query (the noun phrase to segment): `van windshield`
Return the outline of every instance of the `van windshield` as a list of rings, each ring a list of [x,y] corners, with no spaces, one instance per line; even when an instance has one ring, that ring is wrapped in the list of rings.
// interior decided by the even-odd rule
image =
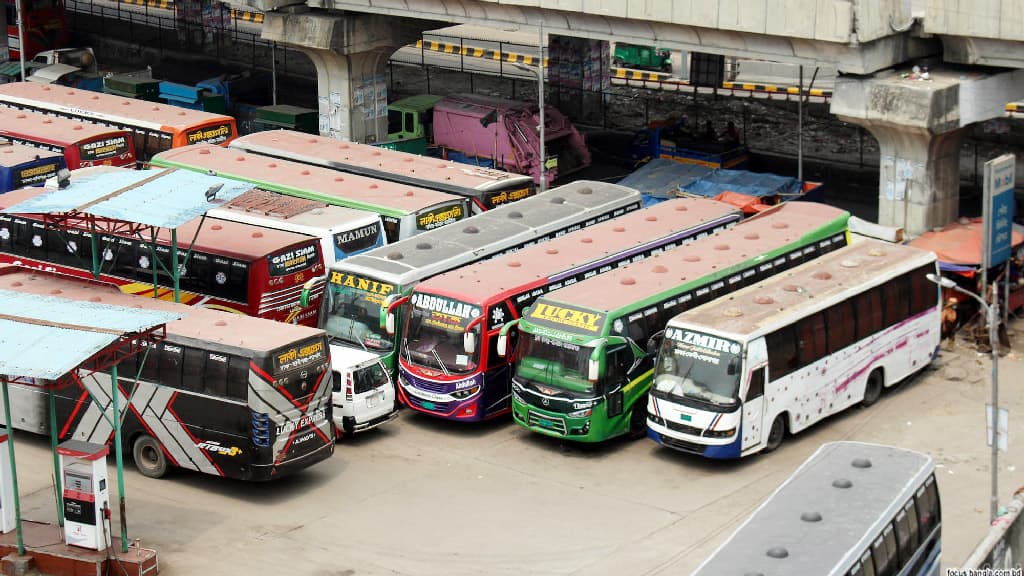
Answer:
[[[371,391],[385,385],[389,384],[389,380],[386,372],[381,363],[376,362],[368,366],[358,370],[354,375],[354,393],[358,394]]]

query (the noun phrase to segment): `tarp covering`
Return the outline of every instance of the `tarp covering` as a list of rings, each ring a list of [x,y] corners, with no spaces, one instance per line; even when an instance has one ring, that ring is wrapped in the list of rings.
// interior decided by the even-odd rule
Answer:
[[[730,191],[757,197],[767,197],[788,194],[799,195],[802,191],[802,185],[797,179],[778,175],[737,170],[726,170],[720,169],[700,179],[686,184],[680,183],[679,187],[682,192],[692,195],[713,198],[726,191]]]
[[[685,164],[667,159],[658,158],[652,160],[617,183],[637,190],[646,196],[659,199],[668,199],[676,197],[679,189],[711,174],[714,170],[708,167],[691,164]]]
[[[157,227],[172,229],[201,216],[211,209],[221,206],[254,187],[252,183],[242,182],[185,170],[126,170],[121,171],[99,172],[75,180],[65,189],[53,190],[0,211],[7,213],[43,214],[78,211],[98,216]],[[207,200],[207,192],[217,193],[211,202]]]
[[[772,206],[761,203],[759,198],[755,196],[751,196],[730,191],[726,191],[712,198],[730,204],[739,208],[746,214],[755,214]]]
[[[0,374],[12,377],[28,377],[53,381],[71,371],[127,333],[140,332],[182,318],[181,314],[163,311],[153,311],[92,302],[74,301],[59,297],[30,294],[0,289]]]
[[[979,266],[982,262],[983,238],[983,224],[980,219],[973,219],[949,224],[941,230],[928,232],[911,241],[910,245],[936,253],[940,262],[962,265]],[[1011,243],[1015,251],[1024,243],[1024,227],[1015,224],[1012,234]]]

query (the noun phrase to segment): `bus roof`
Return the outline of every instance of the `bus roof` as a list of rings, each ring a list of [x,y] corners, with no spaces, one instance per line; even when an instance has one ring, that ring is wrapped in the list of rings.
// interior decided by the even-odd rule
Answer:
[[[191,246],[198,250],[209,251],[242,260],[253,261],[259,258],[300,243],[314,241],[308,235],[266,228],[224,220],[207,220],[203,223],[201,218],[195,218],[176,228],[179,249],[184,250]],[[0,210],[4,209],[53,190],[45,187],[33,187],[0,194]],[[157,234],[158,244],[171,245],[171,229],[159,228]],[[143,241],[150,239],[147,233]]]
[[[104,136],[128,136],[128,132],[124,130],[63,117],[47,115],[27,110],[19,110],[0,107],[0,137],[23,137],[62,147]]]
[[[84,90],[63,86],[30,82],[13,82],[0,85],[0,104],[6,101],[21,105],[36,106],[41,102],[48,103],[64,112],[72,112],[76,114],[101,116],[113,121],[124,119],[130,123],[155,129],[167,127],[183,130],[197,125],[218,122],[233,122],[233,117],[142,100],[131,99],[104,93]]]
[[[391,109],[409,111],[424,111],[433,107],[442,97],[438,95],[424,94],[410,96],[396,101],[387,106]]]
[[[766,576],[809,574],[826,576],[847,568],[859,558],[852,556],[863,552],[895,513],[893,506],[902,506],[933,471],[932,459],[924,454],[900,448],[856,442],[845,441],[825,443],[790,476],[696,572],[693,576],[716,576],[724,574],[762,574]],[[768,550],[784,549],[789,555],[782,558],[767,555]],[[847,489],[835,485],[841,479],[851,483]],[[804,520],[814,514],[820,515],[821,521]]]
[[[409,213],[447,202],[465,203],[462,197],[427,189],[349,174],[343,175],[334,170],[244,152],[206,144],[170,149],[157,154],[152,161],[153,165],[176,166],[192,170],[255,183],[262,187],[279,191],[300,192],[299,196],[317,199],[332,197],[362,204],[369,208],[378,206]]]
[[[462,222],[422,233],[414,237],[347,258],[336,264],[334,268],[387,281],[403,286],[440,272],[448,270],[462,262],[499,253],[505,248],[528,241],[576,222],[580,223],[617,210],[624,214],[628,206],[639,205],[642,196],[635,190],[609,183],[586,181],[576,181],[534,196],[475,215]]]
[[[717,299],[679,314],[670,322],[696,326],[710,326],[717,334],[728,335],[743,340],[773,329],[777,325],[832,305],[839,298],[859,291],[865,287],[884,283],[890,275],[907,272],[936,260],[934,253],[907,245],[894,244],[876,240],[865,240],[838,250]]]
[[[826,205],[810,202],[790,201],[755,216],[730,229],[717,232],[713,235],[653,256],[641,262],[559,289],[544,296],[543,300],[553,300],[592,310],[609,313],[656,296],[689,282],[746,260],[759,258],[768,251],[797,241],[802,237],[830,226],[845,230],[849,212]]]
[[[558,280],[555,276],[572,276],[575,268],[626,251],[639,252],[654,240],[686,231],[685,238],[696,234],[695,229],[712,227],[724,218],[736,216],[738,210],[734,206],[713,200],[690,198],[679,198],[651,206],[534,246],[435,276],[419,284],[415,290],[425,292],[439,291],[449,296],[478,303],[494,297],[505,298],[532,283]]]
[[[230,147],[263,155],[280,157],[284,153],[302,163],[319,165],[341,171],[394,181],[400,181],[456,194],[461,190],[487,191],[513,185],[529,188],[533,185],[532,177],[414,154],[289,130],[274,130],[253,133],[232,141]]]
[[[63,154],[17,143],[9,142],[0,145],[0,166],[13,167],[22,165],[40,160],[47,159],[63,158]]]
[[[333,230],[373,222],[379,222],[380,216],[376,213],[299,198],[259,189],[252,189],[224,205],[209,212],[211,217],[224,218],[245,222],[253,222],[271,220],[311,229]]]
[[[323,335],[323,330],[243,315],[126,294],[109,284],[20,268],[15,266],[0,267],[0,289],[55,296],[76,300],[88,301],[141,309],[179,312],[183,317],[166,325],[168,335],[213,343],[226,347],[264,352],[268,352],[299,340]]]

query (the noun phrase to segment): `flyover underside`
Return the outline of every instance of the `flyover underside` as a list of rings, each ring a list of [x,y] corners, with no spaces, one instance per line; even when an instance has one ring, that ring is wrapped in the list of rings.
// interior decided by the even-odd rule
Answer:
[[[480,0],[405,0],[382,2],[371,0],[311,0],[303,6],[324,9],[326,14],[339,15],[344,12],[410,18],[456,24],[465,23],[508,29],[535,28],[542,22],[546,32],[565,36],[656,45],[667,48],[818,66],[829,66],[846,73],[861,74],[871,73],[911,59],[940,54],[941,48],[937,40],[917,38],[907,32],[880,35],[868,42],[859,41],[849,24],[842,30],[844,18],[835,17],[825,33],[812,26],[811,34],[794,37],[740,30],[727,30],[661,21],[643,20],[525,6],[511,6]],[[233,8],[267,12],[296,5],[295,0],[228,0]]]

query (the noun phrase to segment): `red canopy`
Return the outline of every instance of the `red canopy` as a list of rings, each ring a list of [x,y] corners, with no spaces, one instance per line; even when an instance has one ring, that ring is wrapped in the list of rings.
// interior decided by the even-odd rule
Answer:
[[[935,252],[941,262],[965,265],[980,265],[982,260],[983,238],[983,225],[980,219],[973,219],[963,223],[955,222],[936,232],[927,232],[908,243],[916,247]],[[1024,243],[1024,235],[1016,225],[1012,233],[1011,243],[1014,249]]]

